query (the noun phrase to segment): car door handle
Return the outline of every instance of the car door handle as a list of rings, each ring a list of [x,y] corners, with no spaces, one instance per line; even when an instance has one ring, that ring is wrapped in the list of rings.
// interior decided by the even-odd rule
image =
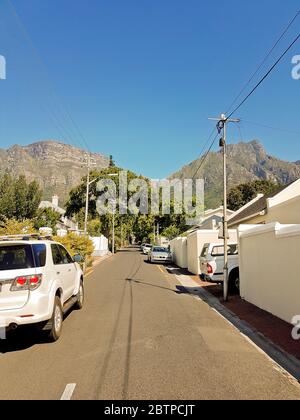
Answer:
[[[60,275],[60,272],[55,273],[58,275]]]
[[[71,272],[72,270],[73,269],[69,269],[68,272]]]

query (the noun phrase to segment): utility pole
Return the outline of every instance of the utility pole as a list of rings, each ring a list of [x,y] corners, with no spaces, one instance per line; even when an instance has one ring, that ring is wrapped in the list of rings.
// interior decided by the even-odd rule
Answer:
[[[241,121],[238,119],[228,119],[225,114],[222,114],[220,118],[210,118],[210,120],[217,121],[217,128],[219,133],[223,132],[223,136],[220,140],[219,146],[222,148],[223,154],[223,210],[223,228],[224,250],[224,268],[223,291],[223,295],[225,303],[228,299],[228,285],[229,281],[228,274],[228,241],[229,237],[228,232],[228,227],[227,204],[227,123],[238,123]]]
[[[115,254],[115,211],[113,208],[112,223],[113,223],[112,230],[112,254]]]
[[[84,232],[84,234],[87,235],[88,216],[89,210],[89,201],[90,185],[96,181],[97,180],[94,180],[90,181],[90,174],[91,166],[95,166],[97,164],[92,162],[91,161],[91,156],[89,152],[87,155],[87,176],[86,195],[85,215]]]
[[[112,223],[112,254],[115,254],[115,215],[116,207],[117,203],[115,199],[113,202],[113,206]],[[113,177],[117,177],[120,175],[117,173],[110,173],[112,174],[108,174],[108,176]]]
[[[86,199],[85,214],[84,233],[86,236],[87,234],[88,214],[89,208],[89,196],[90,178],[90,170],[91,160],[90,153],[88,153],[87,160],[87,176],[86,195]]]

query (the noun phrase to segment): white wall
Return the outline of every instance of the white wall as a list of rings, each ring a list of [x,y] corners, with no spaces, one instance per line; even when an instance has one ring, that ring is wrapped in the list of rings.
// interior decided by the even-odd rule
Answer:
[[[92,237],[91,240],[93,241],[95,250],[93,254],[93,256],[97,257],[98,256],[103,256],[108,254],[108,239],[104,236],[103,235],[99,237]]]
[[[174,260],[173,260],[175,264],[179,267],[184,269],[188,267],[187,250],[187,238],[183,237],[179,237],[171,241],[171,249],[173,256]]]
[[[213,242],[214,243],[223,243],[223,240],[218,238],[219,234],[219,230],[197,230],[188,236],[187,241],[188,270],[192,273],[197,275],[201,274],[200,265],[200,257],[204,244]],[[237,242],[237,230],[229,230],[230,242]]]
[[[268,312],[290,323],[295,315],[300,315],[300,260],[299,256],[300,242],[300,225],[282,225],[278,223],[272,223],[264,226],[255,226],[245,231],[245,226],[240,226],[239,231],[240,278],[240,290],[242,298]]]

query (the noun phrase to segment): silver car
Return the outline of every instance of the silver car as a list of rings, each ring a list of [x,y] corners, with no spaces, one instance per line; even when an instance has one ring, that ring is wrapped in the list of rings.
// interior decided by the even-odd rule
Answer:
[[[172,254],[168,248],[154,246],[151,250],[148,255],[148,261],[151,263],[172,263]]]

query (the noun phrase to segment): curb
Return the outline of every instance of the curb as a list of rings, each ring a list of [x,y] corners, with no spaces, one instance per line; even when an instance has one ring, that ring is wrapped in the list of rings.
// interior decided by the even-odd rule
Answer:
[[[235,314],[221,303],[218,298],[212,295],[201,287],[202,286],[197,285],[197,293],[195,285],[195,293],[190,293],[186,287],[186,289],[191,295],[199,297],[202,301],[206,303],[217,312],[254,344],[276,363],[279,367],[283,369],[300,383],[300,361],[296,358],[285,351],[266,337],[256,329],[249,325],[247,322],[243,321]],[[186,276],[192,281],[194,281],[190,276]]]

